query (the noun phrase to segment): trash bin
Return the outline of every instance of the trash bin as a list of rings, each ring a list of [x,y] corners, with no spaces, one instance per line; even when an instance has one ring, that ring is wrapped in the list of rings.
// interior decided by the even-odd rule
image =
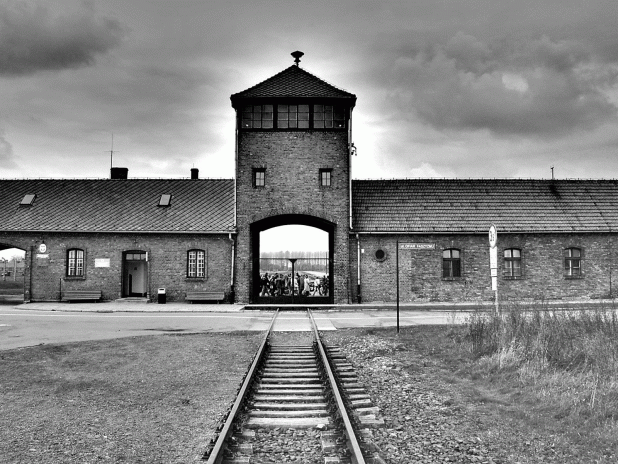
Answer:
[[[166,302],[166,289],[164,288],[159,288],[158,291],[158,303],[161,304],[165,304]]]

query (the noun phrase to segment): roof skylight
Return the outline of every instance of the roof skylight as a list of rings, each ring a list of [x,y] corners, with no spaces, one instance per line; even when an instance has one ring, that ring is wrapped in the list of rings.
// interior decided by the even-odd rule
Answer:
[[[33,203],[36,197],[36,194],[26,194],[23,198],[20,204],[20,205],[31,206]]]
[[[162,194],[160,198],[160,200],[158,206],[170,206],[171,204],[171,194]]]

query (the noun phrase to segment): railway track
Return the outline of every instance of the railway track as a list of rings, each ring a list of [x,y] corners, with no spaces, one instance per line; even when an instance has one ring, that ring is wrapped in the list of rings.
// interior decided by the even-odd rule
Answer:
[[[301,336],[285,337],[273,335],[273,327],[279,315],[277,310],[238,392],[237,397],[218,427],[218,436],[210,444],[203,457],[208,464],[263,464],[291,462],[304,463],[346,464],[383,463],[372,445],[370,428],[383,425],[383,420],[375,418],[378,411],[358,381],[353,368],[336,347],[324,347],[311,310],[306,310],[307,320],[310,324],[310,331]]]

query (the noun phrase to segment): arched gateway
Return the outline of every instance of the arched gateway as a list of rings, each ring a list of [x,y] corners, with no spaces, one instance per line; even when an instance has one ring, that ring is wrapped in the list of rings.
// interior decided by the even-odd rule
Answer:
[[[336,224],[318,217],[299,214],[284,214],[266,218],[255,222],[250,227],[253,259],[252,266],[252,291],[251,300],[256,303],[307,304],[328,304],[333,302],[333,294],[330,290],[336,280],[333,273],[332,251],[334,247]],[[286,225],[300,225],[318,229],[326,233],[328,237],[326,254],[318,257],[299,252],[297,248],[290,250],[280,250],[286,252],[277,256],[265,258],[261,253],[261,233]]]

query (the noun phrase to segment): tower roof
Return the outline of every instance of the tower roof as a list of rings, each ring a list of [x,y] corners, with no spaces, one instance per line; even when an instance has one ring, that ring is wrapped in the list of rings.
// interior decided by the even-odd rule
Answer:
[[[235,107],[240,101],[248,99],[277,98],[315,98],[338,99],[347,101],[350,106],[354,106],[356,99],[355,95],[334,86],[319,78],[296,65],[292,65],[275,75],[241,92],[231,95],[232,106]]]

